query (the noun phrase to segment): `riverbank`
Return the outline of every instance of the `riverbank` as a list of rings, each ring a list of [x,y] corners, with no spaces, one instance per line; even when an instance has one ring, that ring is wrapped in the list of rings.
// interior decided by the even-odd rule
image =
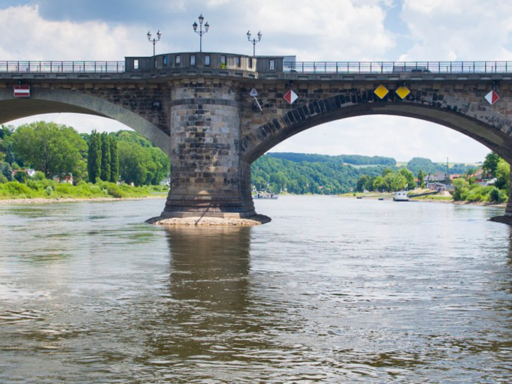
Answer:
[[[29,199],[25,198],[11,199],[6,199],[0,200],[0,205],[22,205],[26,204],[30,205],[39,204],[65,203],[86,202],[105,202],[128,201],[134,201],[152,199],[165,199],[167,196],[167,194],[163,194],[161,195],[148,196],[140,197],[129,197],[125,198],[105,197],[81,198],[35,198]]]
[[[498,207],[506,207],[506,203],[477,202],[465,201],[455,201],[451,195],[447,192],[429,195],[424,196],[410,197],[410,201],[415,202],[440,203],[446,204],[465,205],[483,206]],[[395,194],[386,192],[384,193],[355,193],[339,195],[337,197],[350,198],[358,198],[371,199],[376,200],[381,198],[385,200],[392,200]],[[416,190],[408,192],[411,194],[418,194],[425,193],[425,190]]]

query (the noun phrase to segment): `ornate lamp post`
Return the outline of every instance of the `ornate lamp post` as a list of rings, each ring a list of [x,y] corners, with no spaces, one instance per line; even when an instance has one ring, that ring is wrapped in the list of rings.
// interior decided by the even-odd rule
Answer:
[[[247,33],[247,35],[248,41],[252,43],[253,45],[253,56],[255,56],[255,47],[257,43],[261,41],[262,34],[259,31],[257,35],[258,39],[255,38],[251,40],[251,34],[249,30]]]
[[[202,36],[208,32],[209,28],[209,24],[207,21],[204,26],[205,28],[205,30],[202,29],[204,18],[201,13],[201,15],[198,17],[200,30],[198,32],[197,29],[198,25],[195,21],[193,24],[193,28],[194,32],[199,34],[200,38],[200,52],[202,52]]]
[[[160,41],[162,35],[160,31],[157,32],[157,38],[155,38],[151,39],[151,34],[148,30],[147,37],[148,37],[148,41],[152,43],[153,45],[153,56],[155,56],[155,46],[158,41]]]

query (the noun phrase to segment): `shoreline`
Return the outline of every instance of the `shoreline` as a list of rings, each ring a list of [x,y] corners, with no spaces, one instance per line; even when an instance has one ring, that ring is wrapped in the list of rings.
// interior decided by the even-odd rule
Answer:
[[[497,203],[481,202],[459,201],[452,200],[434,199],[417,199],[413,197],[408,201],[413,202],[440,203],[443,204],[466,205],[470,205],[487,207],[506,208],[506,203]],[[376,200],[380,197],[384,197],[387,200],[392,200],[392,194],[387,195],[379,194],[381,195],[359,196],[365,199],[369,199]],[[337,195],[338,197],[347,198],[352,198],[356,199],[358,197],[352,196]]]
[[[167,194],[164,195],[120,198],[108,197],[82,198],[34,198],[4,199],[0,199],[0,205],[21,205],[63,203],[86,202],[107,202],[132,201],[154,199],[167,199]],[[434,199],[419,199],[411,198],[410,201],[417,202],[437,203],[461,205],[470,205],[490,207],[505,208],[507,203],[499,203],[497,204],[485,202],[474,202]],[[373,196],[364,196],[362,198],[376,200],[383,195],[377,195]],[[344,198],[357,198],[353,196],[333,195],[332,196]],[[311,194],[305,194],[303,195],[292,195],[295,196],[316,196]],[[391,196],[386,198],[391,201]],[[316,195],[319,196],[329,196],[327,195]]]
[[[56,198],[52,199],[40,198],[26,199],[28,198],[12,199],[0,199],[0,205],[19,205],[42,204],[63,203],[86,202],[109,202],[128,201],[132,201],[152,199],[165,199],[168,195],[164,195],[160,196],[155,196],[133,197],[122,198],[106,197],[84,198]]]

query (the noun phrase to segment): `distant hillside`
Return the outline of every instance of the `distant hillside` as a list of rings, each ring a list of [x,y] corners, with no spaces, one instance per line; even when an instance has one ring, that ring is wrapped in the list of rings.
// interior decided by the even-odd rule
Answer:
[[[305,155],[299,163],[300,154],[292,154],[295,161],[284,159],[268,154],[261,157],[252,164],[252,184],[259,190],[269,190],[273,192],[278,192],[286,190],[291,193],[300,194],[312,193],[317,194],[339,194],[349,192],[355,185],[360,176],[364,174],[374,176],[380,175],[386,166],[382,165],[368,167],[360,169],[343,163],[339,156]],[[311,161],[317,156],[321,161]]]
[[[420,169],[426,174],[434,174],[437,172],[446,172],[446,163],[434,163],[429,159],[416,157],[411,160],[407,163],[407,167],[416,177]],[[465,174],[468,170],[478,168],[473,165],[468,165],[459,163],[455,163],[450,166],[449,164],[449,174]]]
[[[312,193],[319,194],[338,194],[345,193],[356,187],[357,180],[363,175],[367,175],[371,177],[380,175],[385,168],[389,168],[395,171],[399,168],[395,159],[387,157],[377,156],[345,155],[333,156],[314,154],[288,153],[268,153],[252,164],[252,184],[259,190],[270,190],[275,193],[286,190],[291,193],[300,194]],[[424,158],[414,158],[407,163],[407,168],[417,176],[420,169],[426,174],[446,171],[446,164],[436,163]],[[462,174],[471,169],[475,169],[475,165],[455,164],[450,164],[450,174]]]
[[[283,152],[285,153],[268,153],[267,155],[275,158],[287,160],[295,162],[336,162],[344,164],[357,165],[377,165],[396,166],[396,160],[392,158],[377,156],[345,155],[334,156],[314,154],[290,153]]]

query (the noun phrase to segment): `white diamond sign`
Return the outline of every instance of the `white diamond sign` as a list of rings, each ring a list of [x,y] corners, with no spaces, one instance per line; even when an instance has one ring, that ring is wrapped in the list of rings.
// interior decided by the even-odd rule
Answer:
[[[500,97],[493,89],[492,91],[488,93],[485,97],[485,98],[488,102],[491,105],[495,104],[500,98]]]
[[[297,99],[298,97],[296,93],[292,90],[290,90],[284,95],[284,99],[290,104],[293,104]]]

